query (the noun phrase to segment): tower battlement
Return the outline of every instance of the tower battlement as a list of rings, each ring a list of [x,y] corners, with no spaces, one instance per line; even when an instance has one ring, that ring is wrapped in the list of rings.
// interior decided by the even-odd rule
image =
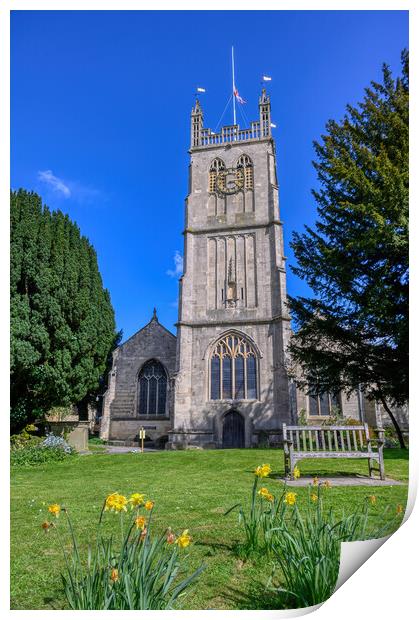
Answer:
[[[270,99],[263,88],[259,103],[259,120],[251,122],[248,128],[241,129],[239,124],[223,126],[219,132],[214,132],[209,128],[204,128],[203,123],[203,112],[199,100],[197,99],[191,113],[191,149],[207,147],[212,147],[229,143],[255,141],[271,138],[271,120]]]

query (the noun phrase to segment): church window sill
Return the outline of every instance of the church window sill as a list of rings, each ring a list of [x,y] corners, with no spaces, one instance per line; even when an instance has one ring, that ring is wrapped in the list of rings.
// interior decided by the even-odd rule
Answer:
[[[139,415],[138,414],[137,419],[141,420],[150,421],[166,420],[170,420],[170,416],[164,415],[157,415],[153,416],[143,415]]]
[[[211,399],[207,401],[207,402],[211,404],[225,404],[234,405],[252,403],[258,402],[258,399]]]

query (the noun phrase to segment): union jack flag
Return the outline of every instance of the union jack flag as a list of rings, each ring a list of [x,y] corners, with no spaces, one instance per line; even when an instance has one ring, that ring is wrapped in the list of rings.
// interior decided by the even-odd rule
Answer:
[[[245,104],[246,102],[239,94],[238,90],[237,89],[235,85],[234,88],[233,93],[237,101],[242,104]]]

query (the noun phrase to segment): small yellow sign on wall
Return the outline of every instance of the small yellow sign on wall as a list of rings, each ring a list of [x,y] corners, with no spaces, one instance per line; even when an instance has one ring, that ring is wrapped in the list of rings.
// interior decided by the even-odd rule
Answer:
[[[142,427],[140,427],[139,432],[139,439],[141,442],[141,452],[144,452],[144,445],[145,433],[145,429]]]

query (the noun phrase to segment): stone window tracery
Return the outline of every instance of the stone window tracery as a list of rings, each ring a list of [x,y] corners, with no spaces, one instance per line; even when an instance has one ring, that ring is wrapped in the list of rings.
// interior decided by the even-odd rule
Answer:
[[[253,177],[253,164],[251,159],[249,156],[244,154],[238,159],[237,166],[237,170],[243,171],[244,179],[244,188],[249,190],[253,190],[254,186]]]
[[[211,400],[229,399],[240,400],[252,400],[257,399],[257,386],[258,382],[257,371],[257,354],[252,344],[243,336],[236,334],[228,334],[217,342],[210,357],[210,387],[209,392]]]
[[[324,393],[319,395],[308,395],[308,406],[309,416],[329,416],[333,414],[336,409],[341,410],[341,405],[339,396],[328,393]]]
[[[156,360],[151,360],[143,366],[139,375],[139,388],[138,411],[140,416],[145,416],[166,415],[167,378],[166,373],[161,363]]]
[[[220,171],[225,170],[225,164],[221,159],[217,158],[213,160],[213,161],[210,167],[209,176],[209,190],[208,188],[209,193],[216,193],[216,182],[217,176]]]

